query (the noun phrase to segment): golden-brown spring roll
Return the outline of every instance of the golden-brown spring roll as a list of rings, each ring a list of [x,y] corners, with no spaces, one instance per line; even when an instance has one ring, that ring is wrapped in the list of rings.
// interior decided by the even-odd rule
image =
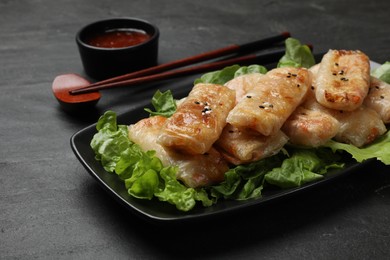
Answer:
[[[320,146],[324,144],[335,136],[338,132],[340,127],[340,123],[332,116],[322,111],[310,110],[300,106],[293,113],[286,121],[282,127],[282,130],[289,138],[290,143],[297,145],[311,147],[316,147]]]
[[[302,105],[306,108],[327,113],[333,117],[339,122],[340,126],[339,130],[334,139],[340,142],[348,143],[358,147],[371,143],[378,137],[386,132],[386,128],[379,114],[374,110],[363,105],[353,111],[347,111],[331,109],[325,107],[320,104],[314,99],[309,99]]]
[[[230,110],[234,107],[235,101],[235,92],[225,86],[213,84],[196,84],[187,97],[178,107],[176,112],[170,117],[162,128],[161,133],[157,141],[162,146],[177,150],[187,154],[203,154],[209,151],[212,145],[219,137],[226,123],[226,118]]]
[[[359,108],[353,111],[333,111],[332,115],[340,122],[340,129],[338,133],[335,137],[335,140],[342,142],[348,143],[354,145],[358,147],[368,144],[372,142],[378,137],[386,132],[386,127],[377,112],[369,108],[364,106],[360,106]]]
[[[390,85],[374,77],[371,77],[370,87],[368,95],[364,101],[364,105],[375,110],[381,117],[383,122],[386,124],[390,123]]]
[[[329,50],[323,57],[316,75],[316,87],[315,93],[317,101],[324,106],[332,109],[348,111],[352,111],[358,108],[362,103],[368,92],[370,77],[370,66],[369,59],[365,54],[359,51],[333,50]]]
[[[222,154],[226,160],[233,164],[238,165],[256,161],[273,155],[278,153],[287,142],[288,140],[287,136],[282,131],[278,131],[275,135],[269,136],[265,136],[253,131],[242,131],[227,123],[220,137],[215,144],[217,148]]]
[[[233,109],[228,115],[227,122],[240,129],[251,129],[256,131],[265,136],[274,135],[278,132],[285,121],[302,101],[311,85],[311,74],[307,69],[301,68],[289,68],[277,68],[270,71],[264,76],[260,78],[256,87],[249,91],[246,95]]]
[[[220,153],[216,149],[212,148],[205,154],[191,155],[176,152],[169,149],[165,149],[160,145],[156,141],[159,135],[160,130],[166,122],[167,118],[160,116],[155,116],[153,117],[143,119],[128,127],[130,140],[137,144],[145,151],[152,150],[156,151],[156,155],[162,162],[164,166],[177,166],[179,170],[177,175],[177,179],[182,181],[186,186],[194,188],[208,186],[223,181],[224,177],[224,173],[228,170],[228,165]]]
[[[236,103],[237,103],[243,99],[249,91],[253,89],[258,83],[260,79],[264,76],[264,74],[258,73],[250,73],[252,74],[247,74],[236,77],[224,84],[227,86],[227,87],[235,91],[236,95]]]

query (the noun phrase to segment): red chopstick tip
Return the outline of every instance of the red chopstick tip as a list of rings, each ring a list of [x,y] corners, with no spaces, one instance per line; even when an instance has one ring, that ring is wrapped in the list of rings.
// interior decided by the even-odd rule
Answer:
[[[285,31],[287,32],[283,32],[280,34],[287,38],[291,37],[291,36],[290,32],[289,32]]]

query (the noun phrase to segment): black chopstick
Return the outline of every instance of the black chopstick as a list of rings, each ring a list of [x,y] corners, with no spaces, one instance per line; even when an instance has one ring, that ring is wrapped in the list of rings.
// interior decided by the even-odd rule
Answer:
[[[269,37],[240,45],[236,44],[201,54],[159,65],[153,67],[130,73],[105,80],[90,84],[79,89],[70,91],[71,94],[75,94],[88,93],[86,92],[82,92],[81,89],[86,89],[93,88],[100,85],[106,85],[110,83],[125,81],[136,78],[154,74],[173,69],[178,68],[197,63],[221,57],[231,54],[236,54],[240,55],[259,50],[268,48],[275,44],[285,40],[290,36],[290,32],[284,32],[279,34]]]
[[[170,79],[172,78],[210,71],[215,70],[221,69],[227,66],[236,64],[240,65],[257,64],[262,64],[260,65],[276,62],[285,54],[285,50],[283,49],[281,50],[274,51],[264,54],[253,54],[229,59],[215,62],[211,63],[203,64],[196,66],[179,69],[141,77],[115,82],[78,89],[69,91],[70,93],[75,95],[80,94],[94,92],[105,89],[126,86],[131,86],[154,82],[160,80]]]

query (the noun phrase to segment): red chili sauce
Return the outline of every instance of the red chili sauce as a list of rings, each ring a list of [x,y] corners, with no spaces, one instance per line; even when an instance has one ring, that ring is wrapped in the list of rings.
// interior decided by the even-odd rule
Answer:
[[[143,31],[139,30],[129,29],[115,29],[113,30],[106,31],[101,34],[94,35],[88,38],[86,41],[87,44],[93,46],[103,48],[119,48],[128,47],[132,46],[137,45],[150,39],[150,35],[149,35]]]

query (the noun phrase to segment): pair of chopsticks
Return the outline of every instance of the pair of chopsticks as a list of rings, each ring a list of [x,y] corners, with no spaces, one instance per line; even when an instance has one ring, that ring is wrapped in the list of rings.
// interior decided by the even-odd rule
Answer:
[[[230,65],[237,64],[243,65],[258,62],[265,64],[277,61],[279,59],[284,55],[285,50],[274,51],[264,54],[251,54],[239,57],[232,58],[186,68],[169,71],[170,70],[205,61],[221,57],[232,54],[243,54],[268,48],[290,37],[290,32],[283,32],[283,33],[263,39],[248,43],[239,45],[235,44],[219,49],[190,57],[163,64],[142,70],[101,81],[89,85],[78,89],[70,90],[69,93],[73,95],[95,92],[100,90],[117,87],[137,85],[175,77],[188,75],[220,69]]]

